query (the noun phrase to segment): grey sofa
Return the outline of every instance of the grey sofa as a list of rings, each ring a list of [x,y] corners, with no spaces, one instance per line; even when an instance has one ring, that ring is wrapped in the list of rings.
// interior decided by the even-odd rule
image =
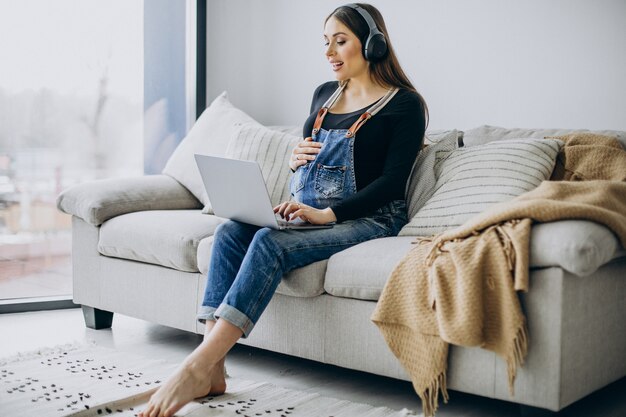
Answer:
[[[515,397],[509,395],[505,362],[492,353],[476,348],[452,347],[449,359],[448,385],[450,389],[513,402],[528,406],[557,411],[626,375],[624,313],[626,294],[626,254],[614,235],[602,226],[574,220],[568,223],[539,225],[533,228],[530,252],[531,265],[530,292],[520,295],[529,326],[530,342],[529,354],[515,381]],[[106,180],[79,185],[62,193],[58,200],[58,208],[73,215],[73,257],[74,301],[82,305],[87,325],[94,328],[109,327],[114,312],[201,334],[204,330],[194,317],[202,299],[214,229],[224,219],[201,213],[202,204],[175,180],[163,174],[129,179]],[[270,304],[249,338],[239,341],[244,344],[339,366],[406,380],[408,375],[387,347],[379,331],[369,318],[387,278],[395,265],[410,248],[413,236],[399,236],[369,241],[339,253],[329,259],[293,271],[285,276]],[[539,137],[569,132],[562,130],[509,129],[482,126],[465,132],[465,146],[516,137]],[[610,132],[617,135],[626,146],[626,132]]]

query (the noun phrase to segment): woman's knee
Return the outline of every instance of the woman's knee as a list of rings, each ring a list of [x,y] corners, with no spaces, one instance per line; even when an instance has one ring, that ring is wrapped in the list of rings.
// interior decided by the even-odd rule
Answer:
[[[263,228],[257,231],[251,244],[251,248],[266,250],[273,252],[277,255],[282,253],[282,249],[283,243],[281,239],[280,231],[276,231],[269,228]]]
[[[246,234],[248,225],[244,223],[229,220],[218,225],[214,233],[214,240],[222,237],[233,237],[241,235]]]
[[[213,246],[221,247],[224,245],[227,247],[241,246],[246,247],[254,235],[254,230],[250,230],[250,225],[230,220],[218,225],[213,235]]]
[[[228,234],[230,229],[231,231],[233,227],[231,224],[232,222],[230,220],[219,224],[216,228],[213,235],[215,237],[219,236],[223,234]]]

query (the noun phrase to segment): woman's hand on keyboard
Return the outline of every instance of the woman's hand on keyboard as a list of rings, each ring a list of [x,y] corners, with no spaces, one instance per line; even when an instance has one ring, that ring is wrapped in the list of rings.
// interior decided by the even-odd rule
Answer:
[[[288,201],[274,207],[274,213],[278,213],[283,219],[290,221],[296,218],[299,218],[312,224],[325,224],[337,221],[334,213],[330,207],[323,209],[317,209],[298,202]]]

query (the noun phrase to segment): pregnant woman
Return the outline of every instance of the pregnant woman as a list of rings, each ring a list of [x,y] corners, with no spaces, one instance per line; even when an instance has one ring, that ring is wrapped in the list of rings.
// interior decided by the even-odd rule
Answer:
[[[333,228],[309,230],[275,230],[233,221],[222,223],[215,231],[205,296],[197,319],[206,325],[203,341],[185,360],[178,369],[152,396],[141,417],[170,417],[187,403],[198,397],[225,393],[224,363],[226,355],[240,337],[248,337],[273,295],[283,275],[291,270],[327,258],[340,251],[367,240],[397,235],[408,220],[404,198],[405,186],[417,154],[422,144],[428,116],[427,106],[401,68],[391,45],[382,16],[375,7],[365,4],[348,4],[333,11],[325,20],[323,36],[326,58],[337,80],[322,84],[314,92],[310,115],[304,125],[304,140],[294,149],[289,165],[294,173],[291,184],[292,199],[275,207],[274,211],[289,220],[298,218],[313,224],[335,223]]]

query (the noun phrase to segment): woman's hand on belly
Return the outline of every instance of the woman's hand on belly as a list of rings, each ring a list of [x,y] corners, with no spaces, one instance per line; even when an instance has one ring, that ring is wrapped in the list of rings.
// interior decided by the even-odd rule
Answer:
[[[289,162],[289,167],[294,171],[299,167],[306,164],[307,162],[315,159],[316,155],[320,153],[321,147],[321,143],[313,141],[312,137],[306,137],[303,141],[299,142],[293,150],[292,155]]]
[[[279,214],[284,219],[288,221],[299,218],[312,224],[325,224],[337,221],[334,213],[330,207],[323,209],[317,209],[304,204],[291,201],[281,203],[281,204],[273,208],[274,212]]]

